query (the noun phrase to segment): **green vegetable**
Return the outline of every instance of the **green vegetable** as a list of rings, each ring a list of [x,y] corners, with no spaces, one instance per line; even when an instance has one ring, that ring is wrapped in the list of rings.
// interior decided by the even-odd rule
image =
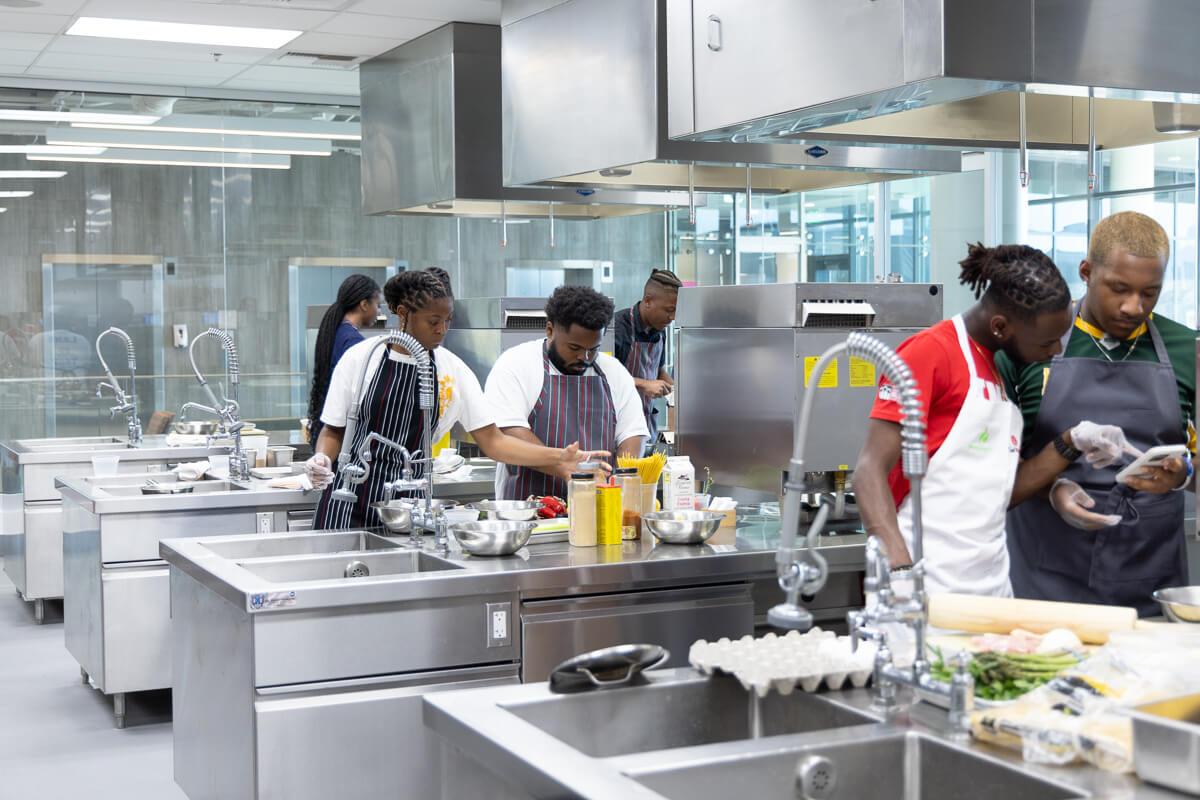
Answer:
[[[975,695],[982,699],[996,701],[1012,700],[1050,681],[1061,672],[1078,665],[1078,659],[1069,653],[1049,655],[983,652],[974,654],[967,668],[975,680]],[[953,675],[953,668],[946,664],[941,651],[936,648],[931,648],[935,656],[931,669],[932,676],[943,681],[949,681]]]

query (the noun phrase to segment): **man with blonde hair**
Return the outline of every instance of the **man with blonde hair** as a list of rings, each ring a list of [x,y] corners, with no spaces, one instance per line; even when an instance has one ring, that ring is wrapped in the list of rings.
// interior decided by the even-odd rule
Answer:
[[[1122,484],[1114,481],[1124,462],[1087,464],[1058,433],[1085,419],[1124,430],[1123,446],[1131,454],[1160,445],[1188,443],[1194,453],[1193,402],[1196,389],[1196,331],[1153,312],[1163,287],[1170,244],[1164,228],[1148,216],[1132,211],[1112,214],[1095,225],[1079,274],[1086,286],[1086,295],[1075,304],[1075,322],[1064,338],[1062,354],[1047,362],[1019,368],[998,358],[998,366],[1024,417],[1024,454],[1033,454],[1050,442],[1070,463],[1048,489],[1010,510],[1007,527],[1013,589],[1016,597],[1135,606],[1143,616],[1159,613],[1151,594],[1158,588],[1187,584],[1183,489],[1193,482],[1191,458],[1171,459]]]

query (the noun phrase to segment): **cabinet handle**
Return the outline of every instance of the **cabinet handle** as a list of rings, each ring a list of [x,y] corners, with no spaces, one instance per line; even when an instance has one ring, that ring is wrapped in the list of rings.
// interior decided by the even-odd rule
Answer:
[[[722,50],[722,24],[720,19],[716,14],[708,16],[707,47],[712,51],[716,52]]]

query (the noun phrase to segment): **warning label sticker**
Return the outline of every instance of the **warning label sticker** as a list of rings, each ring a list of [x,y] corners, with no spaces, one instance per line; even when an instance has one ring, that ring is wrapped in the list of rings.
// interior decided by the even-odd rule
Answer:
[[[828,364],[823,374],[820,376],[817,384],[818,388],[835,388],[839,385],[838,372],[838,359],[833,359]],[[812,373],[820,359],[819,355],[814,357],[805,357],[804,386],[807,388],[810,384]]]

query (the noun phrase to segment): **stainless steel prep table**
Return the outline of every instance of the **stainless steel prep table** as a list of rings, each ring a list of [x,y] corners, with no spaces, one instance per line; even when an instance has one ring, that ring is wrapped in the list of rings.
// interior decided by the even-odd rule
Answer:
[[[168,537],[195,535],[215,536],[289,530],[294,525],[309,527],[309,517],[319,495],[315,492],[269,488],[268,481],[199,480],[192,483],[190,493],[145,495],[140,492],[146,476],[58,478],[56,483],[63,496],[64,631],[67,648],[80,664],[85,683],[89,679],[103,694],[112,695],[117,728],[124,727],[124,693],[171,687],[169,583],[167,564],[159,558],[159,541]],[[159,475],[154,478],[164,484],[175,483],[173,475]]]
[[[20,530],[13,535],[4,562],[5,569],[22,598],[33,603],[35,620],[40,623],[45,619],[45,600],[63,597],[62,526],[61,496],[53,481],[58,477],[79,477],[93,474],[91,459],[93,455],[120,455],[119,473],[145,473],[153,466],[205,459],[212,453],[228,453],[228,447],[211,448],[204,446],[168,447],[165,436],[147,436],[138,445],[130,445],[124,437],[96,436],[43,439],[20,439],[0,443],[0,471],[4,494],[21,497],[22,519]]]
[[[779,595],[774,582],[778,519],[745,515],[723,544],[655,547],[651,538],[606,548],[572,548],[565,543],[534,544],[507,558],[475,558],[453,551],[443,559],[364,532],[163,540],[159,549],[171,567],[171,589],[176,783],[192,798],[438,797],[442,766],[436,742],[426,736],[421,719],[421,697],[448,689],[543,679],[558,657],[623,641],[644,640],[666,643],[680,664],[695,638],[746,635]],[[860,577],[864,536],[848,535],[822,539],[821,548],[835,574],[814,605],[833,620],[861,601]],[[370,577],[342,577],[352,564]]]

